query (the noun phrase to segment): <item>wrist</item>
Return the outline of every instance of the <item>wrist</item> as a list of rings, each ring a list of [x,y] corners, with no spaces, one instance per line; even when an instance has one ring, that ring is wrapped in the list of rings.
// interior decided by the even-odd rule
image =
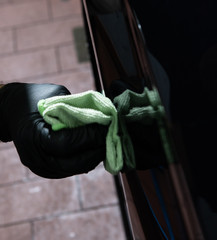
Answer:
[[[10,134],[8,126],[8,121],[9,121],[8,117],[8,113],[9,109],[7,105],[8,96],[10,92],[10,87],[7,86],[11,84],[0,84],[0,141],[5,142],[11,141],[12,140]]]

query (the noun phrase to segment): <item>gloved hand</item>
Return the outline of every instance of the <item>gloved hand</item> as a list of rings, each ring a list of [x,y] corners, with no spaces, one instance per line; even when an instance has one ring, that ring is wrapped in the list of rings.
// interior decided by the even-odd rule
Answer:
[[[107,127],[96,124],[92,124],[72,129],[66,129],[54,132],[48,124],[44,121],[37,108],[37,104],[39,100],[54,96],[71,94],[64,86],[49,84],[36,84],[12,83],[6,85],[0,89],[0,111],[1,115],[0,122],[0,140],[4,142],[13,141],[16,147],[22,163],[37,175],[48,178],[61,178],[71,176],[77,174],[85,173],[95,168],[99,163],[105,159],[105,140],[107,132]]]

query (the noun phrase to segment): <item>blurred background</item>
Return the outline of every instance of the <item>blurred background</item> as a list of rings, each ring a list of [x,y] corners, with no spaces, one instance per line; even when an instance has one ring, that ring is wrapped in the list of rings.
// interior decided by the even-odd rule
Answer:
[[[70,239],[83,240],[125,240],[125,236],[113,177],[105,171],[103,165],[99,165],[96,170],[86,174],[59,180],[52,180],[40,178],[32,173],[21,164],[15,148],[12,143],[0,143],[0,240],[66,240]],[[18,82],[41,83],[52,83],[65,85],[73,94],[94,88],[93,78],[89,61],[86,54],[80,0],[0,0],[0,83]]]

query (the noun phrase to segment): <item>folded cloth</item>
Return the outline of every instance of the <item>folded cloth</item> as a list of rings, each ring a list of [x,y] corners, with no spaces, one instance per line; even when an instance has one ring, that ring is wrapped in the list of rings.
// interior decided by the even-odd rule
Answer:
[[[125,167],[126,170],[135,169],[136,165],[135,155],[133,145],[127,129],[127,123],[132,122],[137,123],[141,123],[144,125],[148,125],[156,121],[158,125],[159,131],[164,151],[166,155],[167,160],[171,162],[173,158],[172,157],[166,128],[165,127],[165,116],[166,116],[164,108],[162,104],[158,93],[156,89],[149,90],[148,88],[144,88],[143,93],[137,93],[130,90],[126,90],[120,95],[114,98],[114,103],[117,109],[119,118],[119,123],[121,135],[121,139],[123,151]]]
[[[58,96],[40,100],[38,103],[38,109],[40,113],[43,117],[45,121],[51,125],[54,131],[60,130],[64,128],[73,128],[86,125],[87,124],[96,123],[104,125],[108,125],[108,131],[106,139],[106,159],[104,162],[104,166],[106,170],[112,174],[117,174],[123,167],[123,158],[122,153],[121,140],[118,134],[118,118],[117,111],[110,99],[104,96],[100,93],[95,91],[90,90],[82,93],[63,96]]]
[[[95,91],[88,91],[77,94],[62,96],[58,96],[40,100],[38,103],[38,109],[45,121],[51,125],[54,131],[60,130],[64,128],[73,128],[83,126],[87,124],[96,123],[109,126],[106,141],[106,158],[104,161],[104,166],[106,170],[112,174],[116,174],[121,171],[125,172],[136,168],[136,162],[134,149],[131,138],[126,127],[128,123],[141,123],[146,126],[156,121],[158,125],[159,133],[165,154],[168,162],[173,162],[173,156],[170,143],[165,125],[165,111],[163,106],[162,106],[160,98],[156,89],[149,90],[148,88],[144,88],[143,93],[137,93],[130,90],[126,90],[121,94],[113,99],[113,104],[110,99]]]

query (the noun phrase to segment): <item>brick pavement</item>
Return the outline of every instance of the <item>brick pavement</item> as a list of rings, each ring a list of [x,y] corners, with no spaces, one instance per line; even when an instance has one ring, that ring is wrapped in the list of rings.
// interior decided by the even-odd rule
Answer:
[[[98,166],[96,170],[86,174],[58,180],[43,179],[35,175],[22,165],[12,143],[0,143],[0,240],[66,240],[70,239],[83,240],[125,240],[116,191],[112,176],[105,171],[102,165]],[[15,81],[22,82],[50,83],[63,84],[73,93],[94,89],[93,78],[89,62],[79,63],[77,59],[74,44],[73,29],[83,26],[80,4],[80,0],[0,0],[0,83],[6,83]]]

